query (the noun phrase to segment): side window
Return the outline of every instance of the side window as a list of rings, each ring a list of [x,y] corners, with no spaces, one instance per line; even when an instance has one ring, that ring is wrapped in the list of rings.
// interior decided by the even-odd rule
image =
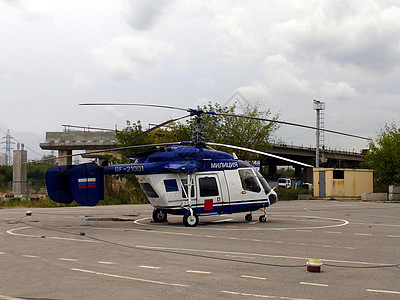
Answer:
[[[159,197],[155,190],[153,188],[149,183],[140,183],[141,186],[143,190],[148,198],[157,198]]]
[[[218,196],[219,194],[217,182],[215,177],[202,177],[204,178],[199,178],[199,185],[200,195],[201,197]]]
[[[257,180],[255,175],[251,169],[240,169],[239,172],[240,177],[242,185],[243,190],[255,192],[259,193],[261,190],[261,188]]]
[[[164,180],[164,185],[167,193],[168,192],[175,192],[179,191],[177,183],[178,182],[174,179],[167,179],[169,180]]]

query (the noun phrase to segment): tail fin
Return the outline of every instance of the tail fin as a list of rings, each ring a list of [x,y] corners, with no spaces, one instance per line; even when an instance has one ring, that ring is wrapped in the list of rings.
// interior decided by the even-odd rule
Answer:
[[[103,168],[98,166],[94,163],[89,163],[73,166],[59,166],[49,169],[46,174],[46,184],[49,197],[56,202],[68,204],[74,201],[82,205],[89,206],[93,206],[97,205],[98,201],[104,199],[104,175]]]

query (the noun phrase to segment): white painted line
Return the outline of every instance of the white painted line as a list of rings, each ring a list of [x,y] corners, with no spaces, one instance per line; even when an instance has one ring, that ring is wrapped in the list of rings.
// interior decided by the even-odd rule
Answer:
[[[340,234],[343,232],[331,231],[324,231],[324,233],[333,234]]]
[[[31,255],[22,255],[23,257],[30,258],[39,258],[39,256]]]
[[[258,242],[262,242],[262,240],[256,239],[251,239],[251,241]]]
[[[384,293],[389,294],[400,294],[400,291],[393,291],[381,290],[367,289],[368,292]]]
[[[300,282],[301,285],[305,285],[316,286],[324,287],[328,287],[328,285],[326,284],[315,283],[305,282]]]
[[[274,241],[274,243],[283,244],[285,242],[279,241]]]
[[[265,280],[268,278],[262,277],[253,276],[247,275],[241,275],[240,277],[244,278],[253,279],[261,280]]]
[[[372,236],[372,234],[364,233],[353,233],[354,235],[363,236]]]
[[[127,276],[112,274],[99,272],[88,270],[73,268],[69,270],[90,274],[98,275],[102,276],[115,278],[120,279],[124,279],[154,284],[178,287],[191,287],[188,285],[175,283],[171,283],[159,281],[151,280],[140,278],[138,278]]]
[[[79,260],[75,259],[65,258],[60,258],[57,260],[64,261],[68,261],[75,262]]]
[[[299,229],[296,231],[301,232],[312,232],[312,230],[301,230]]]
[[[287,256],[257,253],[249,253],[237,252],[217,250],[197,249],[182,248],[162,247],[150,246],[140,245],[136,245],[135,248],[146,249],[171,250],[178,251],[209,253],[225,254],[234,255],[250,255],[258,257],[278,258],[281,259],[288,259],[308,261],[310,259],[306,257]],[[340,260],[324,258],[319,258],[323,261],[326,262],[345,263],[349,263],[363,265],[371,265],[384,266],[388,264],[386,264],[373,262],[355,261]]]
[[[221,220],[217,220],[212,222],[212,223],[216,223],[227,222],[232,221],[235,219],[225,219]]]
[[[3,300],[23,300],[22,298],[18,298],[2,295],[0,295],[0,299]]]
[[[322,245],[322,247],[328,248],[332,248],[334,246],[328,245]]]
[[[98,261],[99,264],[112,265],[118,264],[114,262],[102,261]]]
[[[400,238],[400,236],[394,235],[386,235],[386,237],[393,238]]]
[[[35,238],[42,238],[42,236],[32,235],[27,234],[15,233],[15,231],[20,230],[32,228],[32,227],[27,226],[29,227],[21,227],[12,229],[7,231],[8,234],[16,236],[28,237]],[[81,239],[68,238],[56,237],[49,237],[47,236],[44,238],[49,239],[63,240],[72,241],[84,242],[93,243],[98,243],[98,241],[89,240]]]
[[[212,272],[205,271],[193,270],[188,270],[185,272],[189,273],[202,274],[212,274]]]
[[[254,259],[254,257],[246,256],[231,255],[224,255],[227,257],[237,258],[246,259]]]
[[[160,267],[152,266],[148,266],[143,265],[139,266],[140,268],[151,269],[157,269],[158,270],[162,268]]]
[[[228,237],[228,239],[235,240],[239,240],[239,238],[233,237]]]
[[[0,252],[0,255],[4,255],[5,253],[4,252]]]
[[[220,291],[223,293],[234,295],[236,295],[248,297],[264,298],[268,298],[273,299],[278,297],[275,296],[261,295],[246,293],[239,292],[227,291]]]

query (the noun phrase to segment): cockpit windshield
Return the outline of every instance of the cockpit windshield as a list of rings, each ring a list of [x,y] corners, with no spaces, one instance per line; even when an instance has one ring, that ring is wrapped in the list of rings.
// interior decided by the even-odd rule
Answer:
[[[272,190],[271,186],[270,186],[265,178],[261,175],[259,171],[255,170],[256,174],[264,189],[266,194],[267,194]]]

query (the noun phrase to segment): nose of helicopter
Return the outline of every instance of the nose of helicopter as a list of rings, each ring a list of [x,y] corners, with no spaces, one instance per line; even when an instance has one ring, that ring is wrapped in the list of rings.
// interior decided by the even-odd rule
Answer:
[[[277,202],[278,200],[277,195],[275,193],[271,193],[269,196],[270,205],[271,205]]]

